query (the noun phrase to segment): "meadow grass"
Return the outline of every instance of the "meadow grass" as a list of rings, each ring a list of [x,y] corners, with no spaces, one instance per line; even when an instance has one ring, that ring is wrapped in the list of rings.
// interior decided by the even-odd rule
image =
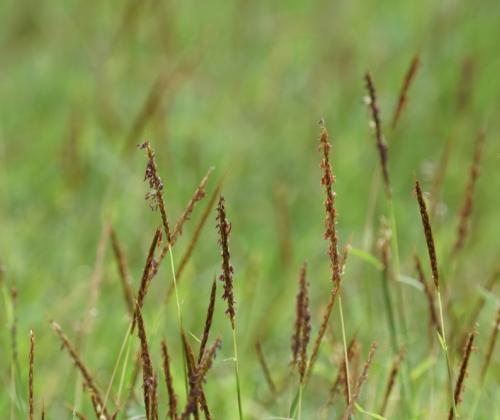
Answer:
[[[361,9],[347,2],[227,3],[125,1],[117,4],[86,2],[0,5],[0,54],[3,64],[0,79],[0,350],[0,418],[188,419],[341,418],[489,418],[498,406],[498,221],[499,161],[497,99],[499,62],[495,54],[500,6],[491,0],[478,6],[455,2],[440,4],[426,0],[417,4],[366,2]]]

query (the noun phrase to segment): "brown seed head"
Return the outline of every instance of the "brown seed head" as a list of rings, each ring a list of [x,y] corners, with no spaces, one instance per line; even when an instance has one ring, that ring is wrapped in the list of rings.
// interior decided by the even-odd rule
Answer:
[[[173,385],[173,381],[170,368],[170,359],[166,343],[165,341],[162,341],[161,345],[163,361],[163,369],[165,377],[169,401],[168,416],[173,420],[177,419],[177,397],[175,393]]]
[[[29,419],[32,420],[34,419],[34,400],[33,396],[34,396],[33,386],[34,382],[33,380],[34,362],[35,340],[35,336],[32,330],[30,332],[30,341],[29,364],[29,372],[28,389],[29,411]]]
[[[172,237],[166,210],[163,194],[164,186],[158,174],[155,158],[155,154],[148,140],[143,143],[137,146],[141,149],[145,149],[147,154],[148,160],[145,172],[144,180],[148,182],[150,190],[145,197],[147,201],[149,201],[150,205],[153,210],[159,209],[168,244],[172,244]]]
[[[204,329],[200,345],[198,359],[197,363],[200,363],[204,353],[208,340],[213,318],[215,305],[216,291],[217,284],[216,283],[216,279],[214,278],[212,285],[209,303]]]
[[[320,143],[319,148],[322,153],[322,158],[320,166],[323,172],[321,183],[325,189],[325,231],[324,238],[329,241],[328,254],[330,259],[332,274],[332,281],[338,287],[340,284],[341,273],[338,249],[338,241],[336,229],[336,220],[335,195],[334,188],[335,178],[333,174],[329,158],[329,154],[331,146],[328,140],[329,136],[323,121],[321,121],[321,126]]]
[[[375,87],[372,79],[369,73],[365,73],[365,78],[366,88],[368,93],[367,102],[371,113],[372,121],[375,131],[376,146],[378,151],[386,192],[389,197],[391,196],[391,191],[389,179],[388,164],[388,148],[383,135],[380,117],[380,112],[378,106]]]
[[[463,392],[464,388],[464,384],[466,376],[468,363],[473,349],[473,345],[475,337],[477,333],[474,329],[469,335],[460,367],[459,375],[457,379],[455,387],[454,396],[455,405],[458,406],[461,401],[461,396]],[[454,411],[452,406],[450,409],[448,418],[450,420],[454,418]]]
[[[298,370],[301,381],[303,382],[307,364],[307,346],[310,339],[311,323],[311,319],[309,307],[309,298],[308,283],[306,278],[307,266],[305,262],[299,275],[299,291],[296,300],[296,317],[294,331],[292,338],[292,363],[297,365]]]
[[[439,279],[437,259],[436,254],[433,235],[431,226],[428,214],[426,205],[424,200],[422,191],[418,179],[415,182],[415,190],[417,197],[421,218],[427,245],[428,252],[432,271],[432,275],[435,286],[439,291]]]
[[[221,344],[221,339],[217,338],[213,345],[207,349],[196,369],[192,376],[190,378],[190,389],[187,402],[184,410],[180,418],[183,419],[188,419],[190,415],[195,412],[198,402],[202,394],[202,384],[206,374],[212,365],[217,350]]]
[[[478,135],[475,144],[473,159],[469,172],[469,178],[466,187],[464,201],[460,212],[459,223],[457,229],[457,236],[453,251],[455,253],[459,252],[463,247],[465,243],[469,229],[470,221],[472,213],[475,187],[479,176],[481,158],[482,156],[482,152],[485,140],[485,134],[484,130],[481,130]]]
[[[231,225],[226,216],[226,213],[223,196],[221,194],[219,201],[217,211],[217,228],[219,232],[219,244],[221,248],[221,253],[222,261],[221,266],[222,272],[219,278],[224,284],[224,291],[222,297],[227,303],[226,313],[230,318],[232,329],[235,330],[235,304],[233,288],[233,274],[234,270],[230,262],[229,243],[229,238],[231,230]]]
[[[412,60],[405,76],[403,84],[401,88],[398,102],[394,112],[392,124],[392,129],[395,128],[402,112],[406,105],[408,98],[408,92],[412,82],[420,65],[420,57],[418,52]]]
[[[343,415],[342,420],[348,420],[352,413],[354,407],[358,398],[360,393],[361,387],[368,376],[368,371],[372,363],[375,352],[377,348],[377,344],[375,341],[371,346],[369,353],[361,374],[358,378],[352,397],[350,402],[346,408]]]
[[[149,351],[147,338],[144,323],[141,312],[141,310],[137,305],[135,314],[138,328],[138,337],[140,342],[143,377],[143,393],[147,419],[154,419],[156,395],[156,378],[153,369],[151,358]]]
[[[71,343],[68,338],[63,332],[60,326],[55,322],[51,320],[51,325],[53,329],[58,335],[62,345],[68,352],[75,365],[82,374],[86,387],[93,401],[97,418],[104,416],[105,420],[110,417],[104,406],[100,391],[98,389],[95,383],[92,375],[81,359],[79,354],[75,347]]]
[[[417,279],[422,285],[428,302],[430,318],[430,322],[438,331],[442,335],[441,327],[439,323],[435,306],[434,302],[434,298],[430,287],[426,279],[419,257],[415,253],[414,258],[415,267],[417,274]]]
[[[208,179],[214,168],[210,167],[206,175],[201,181],[187,205],[185,209],[174,226],[172,234],[172,240],[171,245],[173,246],[177,240],[182,234],[184,225],[191,215],[197,202],[201,201],[205,196],[205,190]]]

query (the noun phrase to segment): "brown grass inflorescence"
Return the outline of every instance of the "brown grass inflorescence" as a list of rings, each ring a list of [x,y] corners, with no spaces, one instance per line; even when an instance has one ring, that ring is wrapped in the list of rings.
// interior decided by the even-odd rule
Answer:
[[[230,261],[229,242],[229,238],[231,230],[231,225],[227,218],[223,196],[221,194],[217,209],[217,226],[219,234],[219,242],[221,249],[221,253],[222,261],[221,266],[222,272],[219,278],[224,283],[224,291],[222,297],[227,303],[226,313],[230,320],[233,331],[235,328],[235,318],[236,314],[235,309],[235,303],[233,287],[233,274],[234,270]]]
[[[156,377],[153,368],[144,323],[142,316],[140,307],[137,305],[135,315],[137,321],[138,333],[138,337],[140,342],[143,378],[143,394],[146,413],[146,418],[149,420],[157,420],[158,416],[157,408]]]
[[[216,279],[214,278],[212,285],[207,313],[203,332],[202,337],[200,344],[198,358],[197,363],[200,363],[206,348],[213,319],[214,311],[215,307],[216,291],[217,288]]]
[[[191,215],[194,209],[196,204],[204,198],[206,194],[205,190],[209,177],[213,170],[211,166],[198,186],[195,191],[193,195],[189,201],[181,215],[175,224],[172,232],[171,245],[172,247],[177,240],[182,234],[184,225]]]
[[[383,135],[380,117],[380,111],[378,106],[376,92],[374,84],[370,74],[367,72],[365,75],[365,82],[368,95],[366,100],[370,110],[373,125],[375,132],[376,147],[378,151],[381,167],[386,192],[390,198],[391,195],[391,191],[389,179],[388,160],[388,148]]]
[[[405,350],[401,349],[393,362],[390,372],[384,395],[384,397],[379,413],[382,416],[384,416],[390,396],[394,387],[399,370],[401,363],[405,356]]]
[[[145,149],[147,154],[148,160],[145,172],[144,180],[148,182],[150,190],[146,195],[146,200],[148,200],[152,209],[159,209],[160,211],[163,226],[166,236],[167,244],[172,244],[172,236],[166,209],[163,193],[164,186],[158,173],[155,157],[155,154],[149,142],[146,141],[138,146],[141,149]]]
[[[221,339],[217,338],[212,346],[207,349],[196,369],[190,379],[190,389],[187,402],[184,410],[180,417],[182,420],[189,418],[190,415],[194,413],[202,393],[201,387],[204,379],[208,371],[211,367],[217,350],[221,344]]]
[[[30,329],[30,340],[29,363],[28,387],[28,389],[29,420],[34,420],[34,381],[33,379],[34,367],[35,337],[34,332]]]
[[[430,287],[425,277],[425,276],[419,256],[415,254],[414,257],[415,268],[417,273],[417,280],[421,283],[428,302],[429,312],[429,320],[431,325],[436,329],[440,331],[439,321],[434,301],[434,298]]]
[[[414,79],[418,69],[420,65],[420,56],[418,52],[412,59],[409,67],[406,73],[400,92],[399,98],[396,107],[394,111],[392,123],[392,129],[395,129],[403,110],[407,103],[408,99],[408,95],[409,89]]]
[[[343,415],[342,420],[348,420],[351,415],[355,405],[360,393],[361,388],[368,376],[368,371],[372,363],[375,352],[377,348],[377,344],[375,341],[371,346],[367,359],[364,365],[363,370],[361,374],[358,378],[356,385],[353,392],[352,397],[350,402],[346,408]]]
[[[116,233],[112,227],[110,232],[112,248],[114,256],[116,261],[121,284],[123,289],[124,297],[127,307],[131,316],[133,316],[134,310],[134,303],[135,299],[130,282],[130,277],[128,269],[124,252],[121,246]]]
[[[299,290],[296,299],[296,316],[294,328],[294,332],[292,336],[292,363],[296,365],[299,373],[300,381],[303,382],[307,364],[307,346],[310,339],[311,323],[311,319],[309,307],[309,297],[308,284],[306,276],[307,272],[307,265],[305,262],[301,269],[299,279]]]
[[[481,382],[484,381],[485,376],[491,361],[497,338],[500,325],[500,307],[497,312],[496,320],[493,327],[486,351],[485,358],[481,371],[481,376],[480,374]]]
[[[85,384],[93,403],[94,409],[98,419],[108,419],[109,415],[103,404],[103,400],[100,392],[96,385],[92,375],[81,359],[79,354],[75,347],[71,343],[68,338],[63,332],[60,326],[55,322],[51,320],[51,325],[53,329],[59,337],[63,348],[65,348],[68,352],[75,365],[81,373],[84,379]]]
[[[171,371],[170,366],[170,358],[167,346],[165,341],[162,341],[161,346],[163,362],[163,369],[165,377],[166,384],[168,396],[168,416],[173,420],[177,419],[177,397],[173,385],[173,380]]]
[[[137,312],[141,310],[144,302],[145,297],[147,293],[151,279],[151,271],[155,269],[156,263],[154,257],[155,251],[160,240],[161,234],[161,229],[157,228],[154,235],[151,243],[149,249],[142,275],[139,290],[138,290],[134,313],[137,314]],[[133,332],[136,322],[137,318],[134,314],[134,317],[131,332]]]
[[[457,235],[453,250],[454,253],[459,252],[464,246],[468,233],[473,207],[475,187],[478,179],[483,147],[485,139],[485,134],[484,130],[481,130],[478,135],[475,142],[475,146],[472,163],[469,171],[469,175],[465,191],[465,195],[463,204],[461,208],[458,227],[457,228]]]
[[[417,197],[422,223],[424,230],[430,262],[432,273],[433,281],[437,290],[439,290],[439,278],[437,258],[435,248],[434,239],[430,222],[425,201],[423,195],[420,184],[417,179],[415,182],[415,190]]]
[[[460,365],[460,369],[458,377],[455,385],[454,396],[455,405],[458,406],[461,401],[461,396],[463,392],[465,380],[467,372],[467,368],[470,357],[473,350],[473,345],[475,337],[477,333],[474,329],[469,335],[462,360]],[[452,420],[455,416],[454,410],[452,406],[449,411],[448,420]]]
[[[258,360],[264,374],[264,377],[272,393],[272,394],[276,394],[277,390],[276,386],[272,378],[272,374],[266,361],[260,340],[255,342],[255,347]]]

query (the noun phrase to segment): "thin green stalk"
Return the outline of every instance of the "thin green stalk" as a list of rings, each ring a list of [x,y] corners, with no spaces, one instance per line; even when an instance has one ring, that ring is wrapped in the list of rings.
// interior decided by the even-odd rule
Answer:
[[[177,308],[177,319],[178,321],[181,347],[184,361],[183,364],[183,369],[185,386],[186,398],[188,397],[189,393],[188,382],[187,361],[187,357],[184,346],[182,344],[182,338],[183,328],[182,315],[180,303],[177,286],[176,273],[172,248],[171,244],[168,245],[170,263],[175,295]]]
[[[128,342],[126,355],[125,356],[123,367],[120,378],[119,386],[117,396],[117,400],[118,404],[120,404],[121,396],[124,384],[125,376],[126,372],[126,368],[128,365],[128,361],[130,353],[132,340],[129,340]]]
[[[107,408],[106,407],[107,403],[109,397],[116,373],[124,351],[126,345],[131,335],[132,319],[129,323],[125,336],[120,347],[119,353],[116,361],[113,370],[110,381],[107,388],[103,404],[103,409]],[[124,362],[122,370],[122,377],[126,368],[126,362]]]
[[[389,326],[391,341],[391,345],[395,355],[398,351],[397,328],[395,320],[393,307],[389,289],[388,280],[383,273],[381,278],[382,282],[382,288],[384,301],[384,305],[386,309],[387,317]]]
[[[452,407],[455,418],[457,417],[457,412],[456,405],[454,397],[454,387],[453,374],[446,339],[445,327],[444,323],[443,308],[440,290],[438,288],[437,292],[441,326],[441,334],[438,332],[440,339],[440,343],[444,353],[447,365],[447,369],[449,382],[450,395]]]
[[[233,341],[234,358],[235,366],[236,384],[237,390],[238,405],[239,419],[243,420],[242,408],[241,397],[240,383],[239,376],[239,365],[237,348],[236,333],[236,329],[234,328],[232,329]]]
[[[399,251],[398,234],[394,203],[392,196],[388,196],[388,202],[392,233],[391,238],[393,255],[394,278],[399,281],[400,273],[400,260]],[[398,291],[399,305],[397,305],[400,322],[405,345],[408,345],[409,340],[404,302],[405,302],[403,287],[397,280],[395,283]],[[402,398],[406,406],[412,411],[408,399],[408,395],[413,393],[412,390],[412,385],[408,378],[409,366],[409,357],[406,357],[401,366],[402,388]],[[400,349],[395,349],[395,355],[399,350]]]
[[[298,420],[301,420],[302,406],[303,385],[303,383],[304,382],[300,381],[299,388],[298,407]]]
[[[344,356],[346,371],[347,394],[348,396],[348,405],[351,401],[350,376],[349,369],[349,364],[346,338],[344,321],[342,305],[341,293],[339,293],[338,300],[339,306],[339,310],[341,325],[342,336],[343,340]]]
[[[391,238],[393,254],[394,276],[396,280],[398,280],[400,275],[400,258],[399,254],[398,233],[395,213],[394,204],[392,196],[388,201],[391,224],[391,228],[392,232]],[[399,315],[401,319],[401,327],[404,338],[406,343],[409,343],[407,326],[405,309],[404,304],[404,295],[403,286],[397,281],[396,281],[398,291],[399,303]]]

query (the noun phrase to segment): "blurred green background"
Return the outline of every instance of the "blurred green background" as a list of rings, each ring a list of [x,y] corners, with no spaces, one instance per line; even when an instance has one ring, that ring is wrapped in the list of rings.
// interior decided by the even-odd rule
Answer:
[[[216,166],[208,190],[224,175],[223,192],[232,226],[231,248],[235,274],[245,411],[252,418],[285,415],[290,394],[269,409],[261,403],[267,391],[255,357],[253,342],[260,337],[276,376],[287,370],[298,270],[304,259],[309,262],[314,336],[330,286],[323,228],[323,193],[320,183],[317,121],[324,116],[332,139],[340,241],[376,253],[366,229],[367,210],[373,175],[380,169],[365,103],[364,72],[369,69],[376,83],[386,138],[391,144],[389,159],[393,185],[403,274],[413,276],[412,255],[416,250],[425,258],[424,241],[412,188],[416,175],[428,191],[447,139],[453,141],[442,194],[441,210],[435,221],[438,250],[445,257],[453,241],[477,131],[484,125],[487,135],[480,180],[477,185],[471,231],[456,278],[450,279],[457,317],[466,316],[498,261],[500,168],[499,127],[500,57],[498,53],[500,2],[491,0],[473,3],[456,1],[290,1],[286,2],[134,0],[112,2],[4,0],[0,4],[0,261],[4,270],[4,287],[17,287],[17,335],[22,384],[26,381],[29,328],[37,334],[36,383],[38,409],[43,398],[49,418],[70,418],[64,403],[74,403],[76,375],[67,354],[63,354],[48,321],[55,318],[72,339],[85,313],[100,232],[106,222],[112,222],[125,249],[136,291],[150,240],[159,219],[143,199],[148,186],[142,181],[146,158],[134,146],[148,138],[156,150],[170,215],[175,220],[209,166]],[[357,331],[366,353],[370,341],[378,339],[381,349],[361,401],[366,408],[377,405],[390,363],[388,334],[378,289],[378,272],[352,255],[345,276],[345,311],[348,336]],[[93,326],[83,354],[103,389],[107,383],[128,323],[113,255],[108,248]],[[196,335],[200,335],[212,279],[220,271],[214,213],[205,228],[180,287],[186,327]],[[219,300],[213,334],[222,334],[225,344],[206,388],[216,418],[235,418],[234,385],[230,361],[229,326]],[[175,359],[180,357],[173,299],[161,312],[162,297],[172,278],[164,265],[154,283],[144,309],[155,360],[159,363],[159,340],[166,335]],[[335,373],[334,353],[339,351],[337,312],[331,320],[336,342],[326,344],[318,365],[319,375],[304,398],[304,418],[316,416]],[[427,357],[427,309],[423,294],[409,286],[406,295],[410,312],[411,366],[416,366]],[[392,132],[390,122],[402,81],[412,56],[419,51],[422,62],[397,129]],[[3,310],[0,340],[0,388],[9,389],[11,349],[8,321]],[[490,295],[481,316],[478,354],[482,356],[498,302]],[[198,207],[173,255],[179,260],[204,204]],[[498,356],[483,403],[493,403],[500,377]],[[415,402],[425,410],[430,390],[424,380],[417,383]],[[11,409],[9,394],[1,390],[0,412],[5,419]],[[373,233],[386,209],[380,193]],[[471,371],[480,367],[480,356],[473,355]],[[86,394],[82,411],[90,412]],[[181,365],[173,367],[180,379]]]

